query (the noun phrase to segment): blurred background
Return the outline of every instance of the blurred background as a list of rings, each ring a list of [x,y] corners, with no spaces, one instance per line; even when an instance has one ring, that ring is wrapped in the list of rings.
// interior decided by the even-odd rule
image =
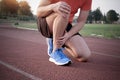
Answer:
[[[21,20],[25,20],[25,21],[34,19],[34,15],[32,13],[31,8],[27,1],[23,0],[19,1],[19,2],[16,0],[0,0],[0,18],[6,19],[9,18],[13,19],[11,18]]]
[[[80,31],[81,34],[85,36],[97,37],[106,38],[115,38],[119,39],[120,37],[120,10],[119,5],[120,1],[118,0],[93,0],[91,12],[90,10],[89,14],[88,19],[87,19],[85,27]],[[0,0],[0,23],[10,23],[16,26],[16,27],[20,27],[29,28],[37,29],[36,18],[36,10],[39,4],[40,0]],[[74,18],[73,23],[77,23],[77,17],[80,11],[79,9]]]

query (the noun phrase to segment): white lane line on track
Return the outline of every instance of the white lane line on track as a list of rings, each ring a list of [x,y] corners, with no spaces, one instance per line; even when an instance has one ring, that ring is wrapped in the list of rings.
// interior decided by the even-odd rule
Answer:
[[[96,54],[105,56],[117,58],[120,58],[120,56],[110,55],[111,54],[106,54],[99,52],[92,51],[93,54]]]
[[[20,75],[24,75],[24,76],[33,80],[42,80],[42,79],[28,73],[16,68],[15,67],[4,62],[0,60],[0,64],[16,72],[22,74]]]

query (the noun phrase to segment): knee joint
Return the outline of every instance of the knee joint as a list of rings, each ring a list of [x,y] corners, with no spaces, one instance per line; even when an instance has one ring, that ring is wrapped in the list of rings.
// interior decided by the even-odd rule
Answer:
[[[88,50],[83,53],[83,57],[87,59],[91,56],[91,52],[92,51]]]
[[[77,58],[81,57],[87,59],[91,56],[91,54],[90,50],[80,51],[79,50],[75,53],[78,54],[73,57]]]
[[[70,14],[65,14],[55,13],[56,17],[59,17],[65,19],[63,20],[68,19],[69,19]]]

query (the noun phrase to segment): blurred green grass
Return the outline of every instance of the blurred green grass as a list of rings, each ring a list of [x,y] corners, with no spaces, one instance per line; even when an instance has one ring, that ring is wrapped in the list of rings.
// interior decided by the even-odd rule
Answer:
[[[97,37],[110,38],[110,39],[113,38],[120,38],[120,24],[86,24],[80,32],[83,36],[92,36]]]
[[[85,25],[81,31],[80,32],[83,36],[88,37],[97,37],[110,39],[119,38],[120,40],[120,24],[85,24]],[[6,20],[8,21],[4,20],[0,20],[1,23],[5,22],[9,22],[13,24],[14,26],[24,28],[37,29],[37,22],[35,21],[21,21],[13,20],[15,21],[11,20]],[[16,26],[15,23],[18,23]]]

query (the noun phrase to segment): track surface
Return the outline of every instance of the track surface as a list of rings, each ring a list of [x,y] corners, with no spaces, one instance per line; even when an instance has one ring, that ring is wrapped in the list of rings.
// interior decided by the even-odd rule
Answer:
[[[92,52],[92,55],[90,59],[89,58],[89,62],[85,63],[78,62],[73,59],[72,58],[73,63],[69,66],[57,66],[54,64],[48,61],[49,57],[47,54],[47,47],[46,42],[44,37],[42,37],[40,33],[36,31],[19,29],[13,27],[9,24],[0,24],[0,80],[120,80],[120,40],[115,39],[111,40],[94,38],[85,38],[85,40],[89,46]]]

